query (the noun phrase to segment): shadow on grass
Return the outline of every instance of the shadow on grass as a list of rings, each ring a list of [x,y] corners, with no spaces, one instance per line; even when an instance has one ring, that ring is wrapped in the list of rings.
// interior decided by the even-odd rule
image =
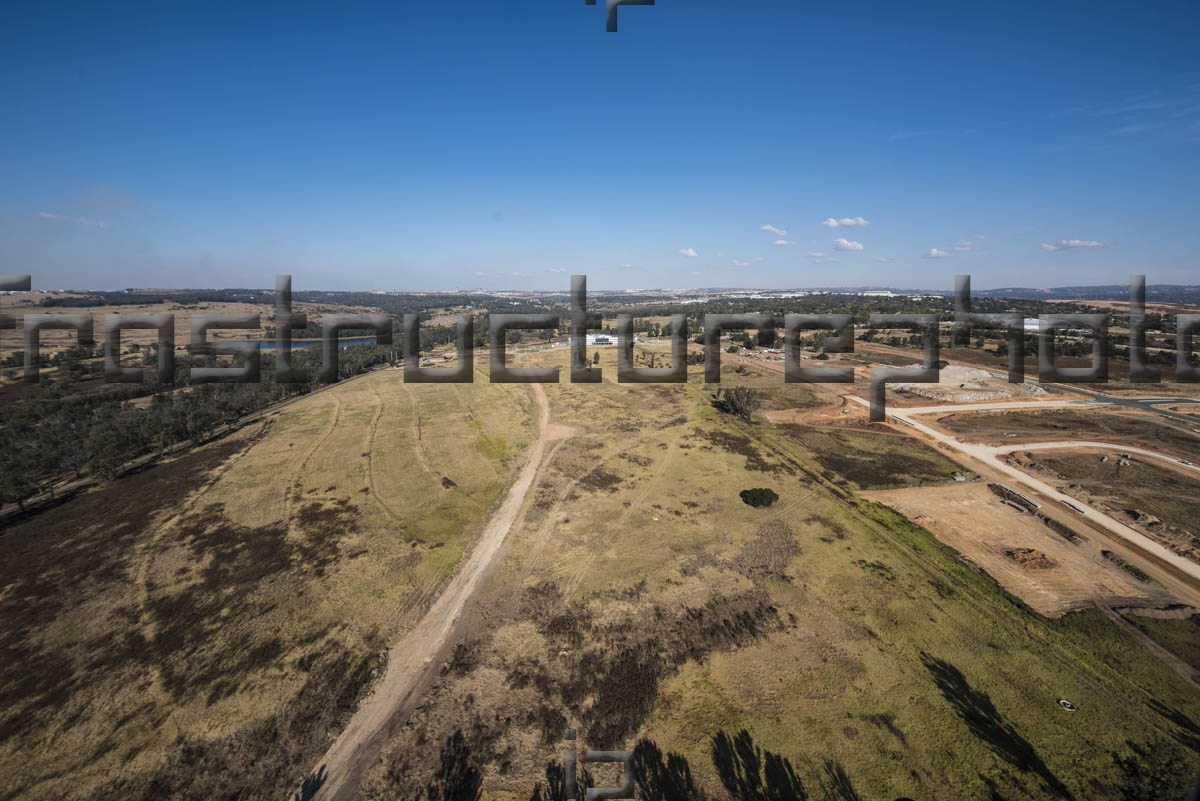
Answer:
[[[664,756],[660,748],[651,740],[641,739],[633,751],[632,771],[641,801],[693,801],[704,797],[695,786],[687,759],[681,755],[673,753]]]
[[[713,739],[711,747],[712,761],[725,788],[736,801],[806,801],[808,794],[789,760],[755,745],[748,731],[743,729],[732,738],[721,730]]]
[[[1022,771],[1036,774],[1045,784],[1050,793],[1059,798],[1073,798],[1072,794],[1050,770],[1037,753],[1033,745],[1023,738],[1012,725],[1004,720],[986,693],[972,688],[962,673],[950,663],[922,653],[921,658],[942,694],[974,735],[989,746],[997,756]]]

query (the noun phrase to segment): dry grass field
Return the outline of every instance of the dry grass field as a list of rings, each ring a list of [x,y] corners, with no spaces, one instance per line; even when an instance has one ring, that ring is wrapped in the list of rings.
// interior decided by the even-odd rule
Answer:
[[[481,384],[457,387],[405,386],[398,371],[379,371],[307,397],[255,426],[203,449],[110,484],[37,516],[8,525],[0,536],[8,552],[0,579],[0,639],[5,655],[0,671],[0,770],[3,799],[280,798],[321,754],[378,670],[387,645],[409,628],[452,570],[508,481],[533,430],[528,388]]]
[[[861,493],[888,488],[880,497],[930,495],[927,506],[940,514],[961,468],[938,452],[887,429],[827,415],[834,423],[742,421],[719,412],[696,367],[687,385],[617,385],[614,348],[600,349],[603,384],[545,384],[555,434],[515,526],[482,587],[459,620],[436,679],[365,777],[356,797],[376,801],[416,798],[439,770],[479,771],[484,800],[527,801],[538,784],[548,800],[565,727],[580,728],[579,748],[621,748],[647,737],[687,766],[697,785],[718,800],[728,764],[711,759],[715,738],[745,729],[758,746],[792,761],[796,779],[832,798],[1113,798],[1114,752],[1160,739],[1200,747],[1200,690],[1097,609],[1046,618],[989,574],[921,526]],[[380,673],[383,656],[428,606],[511,478],[534,431],[529,388],[486,383],[486,370],[469,386],[405,386],[400,372],[385,369],[307,397],[233,436],[5,527],[0,602],[0,769],[4,799],[278,799],[306,777]],[[764,391],[764,410],[789,410],[793,422],[821,403],[810,388],[785,385],[769,366],[728,361],[725,386],[743,383]],[[959,528],[987,519],[1062,565],[1089,558],[1083,545],[1033,538],[1026,521],[965,511]],[[1103,563],[1079,580],[1102,580],[1122,603],[1156,601],[1155,594]],[[517,361],[566,367],[567,350],[528,348]],[[779,494],[773,507],[751,508],[738,493],[761,486]]]
[[[900,487],[942,481],[952,468],[899,438],[880,437],[860,459],[845,465],[821,463],[825,441],[803,428],[737,421],[716,411],[695,370],[687,386],[631,386],[612,383],[616,354],[602,352],[603,385],[547,385],[554,420],[574,431],[553,450],[489,583],[466,613],[438,680],[368,776],[359,799],[411,798],[434,775],[456,730],[455,759],[481,771],[483,798],[525,801],[539,781],[544,793],[565,748],[563,729],[579,727],[578,748],[626,747],[643,737],[684,758],[697,785],[722,798],[718,766],[709,759],[714,736],[746,729],[761,747],[789,758],[809,788],[834,775],[845,778],[834,798],[974,798],[1114,797],[1112,753],[1131,741],[1171,738],[1195,744],[1200,719],[1200,692],[1096,610],[1047,620],[902,515],[857,495],[859,481],[838,473],[876,465],[865,484]],[[750,508],[737,495],[749,487],[772,487],[781,499],[771,508]],[[725,379],[772,383],[779,408],[787,408],[787,392],[779,376],[754,373]],[[1116,587],[1125,579],[1102,565],[1097,570]],[[565,361],[565,353],[544,352],[529,359]],[[1064,712],[1058,698],[1072,699],[1080,711]]]
[[[1181,658],[1200,674],[1200,615],[1190,614],[1182,617],[1178,615],[1162,616],[1125,612],[1124,617],[1157,642]]]

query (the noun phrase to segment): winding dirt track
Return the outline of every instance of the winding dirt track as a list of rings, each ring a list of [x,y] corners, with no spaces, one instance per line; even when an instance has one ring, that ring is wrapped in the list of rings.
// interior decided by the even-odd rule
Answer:
[[[480,582],[516,520],[527,492],[535,481],[548,441],[561,432],[549,424],[549,403],[541,385],[530,384],[538,407],[538,435],[527,451],[526,462],[498,508],[444,590],[415,627],[390,649],[385,673],[356,711],[349,723],[325,754],[313,774],[325,777],[316,793],[304,793],[299,787],[293,792],[313,801],[346,801],[351,798],[367,768],[372,764],[402,718],[401,713],[415,697],[428,673],[436,667],[435,660],[448,639],[456,621]]]

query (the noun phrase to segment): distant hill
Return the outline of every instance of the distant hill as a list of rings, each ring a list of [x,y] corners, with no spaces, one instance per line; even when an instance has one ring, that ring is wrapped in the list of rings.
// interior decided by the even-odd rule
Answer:
[[[972,295],[983,297],[1003,297],[1041,300],[1050,298],[1076,300],[1106,300],[1129,301],[1129,285],[1116,285],[1057,287],[1046,289],[1021,287],[986,290],[973,290]],[[1163,284],[1147,284],[1146,297],[1148,301],[1167,303],[1200,304],[1200,286]]]

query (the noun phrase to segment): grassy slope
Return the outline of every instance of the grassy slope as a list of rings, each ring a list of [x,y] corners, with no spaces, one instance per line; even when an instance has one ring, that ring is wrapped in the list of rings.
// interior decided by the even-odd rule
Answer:
[[[522,386],[407,387],[398,372],[385,370],[307,398],[282,411],[260,436],[241,435],[114,485],[6,530],[4,542],[31,557],[6,565],[0,608],[8,657],[0,678],[5,698],[0,769],[14,798],[153,797],[213,797],[278,798],[316,760],[378,666],[378,655],[410,625],[457,562],[473,533],[510,478],[517,456],[532,435],[531,400]],[[64,571],[62,553],[81,553]]]
[[[556,419],[577,427],[577,434],[557,451],[497,574],[467,622],[464,642],[422,710],[391,745],[391,774],[380,768],[363,789],[362,798],[388,798],[433,772],[438,752],[430,746],[462,728],[483,768],[485,798],[525,799],[548,760],[562,759],[561,727],[580,724],[583,747],[630,744],[641,735],[687,757],[699,782],[712,792],[721,787],[708,757],[709,737],[747,727],[762,746],[792,759],[810,786],[820,759],[837,759],[865,797],[965,798],[986,795],[985,777],[1007,798],[1042,798],[1055,786],[1081,797],[1105,797],[1112,753],[1126,743],[1168,735],[1187,740],[1200,716],[1200,694],[1109,621],[1091,612],[1047,622],[957,560],[955,553],[894,512],[856,497],[845,479],[830,476],[794,430],[732,421],[711,410],[704,387],[620,386],[607,382],[597,387],[548,386]],[[737,492],[751,486],[772,486],[782,499],[771,509],[754,510],[739,502]],[[1055,701],[1070,698],[1080,711],[1067,713]],[[896,443],[896,454],[911,455],[908,444]],[[605,351],[602,364],[613,373],[613,358]]]
[[[1200,615],[1193,615],[1187,618],[1177,619],[1144,617],[1133,614],[1125,614],[1127,619],[1161,645],[1184,660],[1190,666],[1200,672]]]

